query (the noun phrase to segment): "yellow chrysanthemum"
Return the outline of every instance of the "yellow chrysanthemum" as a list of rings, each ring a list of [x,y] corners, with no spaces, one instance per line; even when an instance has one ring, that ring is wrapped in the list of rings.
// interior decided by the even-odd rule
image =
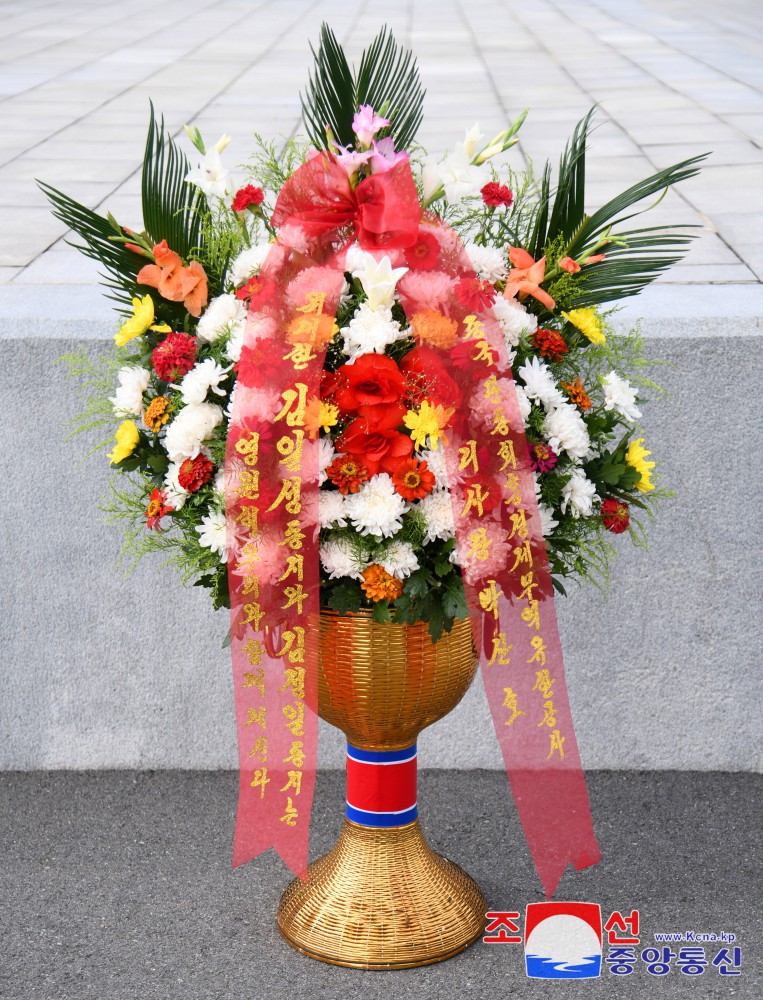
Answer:
[[[447,440],[443,431],[454,411],[453,408],[446,408],[439,404],[432,405],[426,398],[422,402],[418,411],[410,410],[405,413],[404,424],[411,432],[411,437],[416,448],[424,448],[427,437],[429,439],[429,448],[436,449],[440,440],[447,444]]]
[[[562,316],[575,327],[594,344],[601,345],[605,344],[606,340],[605,334],[603,333],[601,321],[593,308],[580,308],[566,312],[562,311]]]
[[[642,492],[649,492],[655,488],[650,478],[651,474],[651,470],[655,468],[656,464],[654,461],[649,462],[644,459],[652,453],[643,447],[643,438],[639,438],[631,442],[627,450],[625,458],[627,464],[640,473],[640,478],[635,484],[637,489]]]
[[[116,432],[115,439],[115,445],[111,453],[107,456],[110,460],[111,464],[116,464],[126,458],[133,452],[139,441],[139,433],[136,423],[130,420],[126,420],[120,424]]]
[[[154,302],[148,294],[141,299],[136,297],[132,299],[133,309],[133,316],[128,319],[114,336],[115,344],[121,347],[133,339],[144,334],[149,328],[158,332],[171,332],[171,328],[165,324],[154,325]]]
[[[321,399],[320,404],[318,421],[320,427],[324,432],[328,432],[331,427],[336,426],[339,416],[339,410],[337,406],[322,400]]]

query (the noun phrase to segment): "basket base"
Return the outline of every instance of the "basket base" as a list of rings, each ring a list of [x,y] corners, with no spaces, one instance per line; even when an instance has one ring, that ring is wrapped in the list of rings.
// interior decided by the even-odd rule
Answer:
[[[465,948],[483,934],[487,904],[477,884],[456,865],[430,849],[424,838],[418,820],[401,827],[385,828],[365,827],[346,819],[336,848],[309,866],[307,882],[295,879],[282,896],[277,917],[278,929],[289,944],[307,956],[332,964],[367,969],[396,969],[420,966],[447,959]]]

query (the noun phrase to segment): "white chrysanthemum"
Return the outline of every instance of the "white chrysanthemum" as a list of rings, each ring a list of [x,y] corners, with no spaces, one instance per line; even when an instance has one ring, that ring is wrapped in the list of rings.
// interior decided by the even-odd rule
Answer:
[[[523,387],[515,383],[515,391],[519,406],[521,416],[526,426],[531,411],[532,405]]]
[[[508,347],[512,348],[518,346],[520,337],[523,333],[532,334],[537,330],[537,320],[535,316],[527,311],[523,305],[512,299],[508,300],[502,296],[498,296],[493,305],[493,311],[504,335]]]
[[[363,571],[367,567],[368,563],[362,560],[347,539],[330,540],[320,545],[320,559],[323,568],[331,580],[341,577],[348,577],[361,580]]]
[[[345,265],[360,282],[367,297],[367,307],[373,310],[390,308],[395,300],[395,288],[398,280],[408,271],[408,267],[393,268],[389,256],[385,254],[379,260],[372,254],[352,247],[348,252]]]
[[[577,408],[566,402],[547,414],[542,427],[543,434],[551,448],[558,454],[562,451],[566,451],[569,456],[575,459],[580,459],[585,457],[590,447],[590,439],[586,425]]]
[[[633,423],[642,416],[641,411],[636,407],[635,402],[637,395],[637,390],[625,379],[617,375],[614,370],[607,375],[601,377],[604,393],[606,410],[616,410],[626,421]]]
[[[598,500],[595,486],[581,471],[575,471],[570,479],[563,488],[562,495],[561,510],[566,513],[568,506],[574,518],[578,518],[582,516],[588,516],[592,513],[594,500]]]
[[[344,507],[346,515],[351,521],[356,530],[365,535],[390,536],[398,532],[402,526],[402,517],[406,509],[405,501],[395,490],[391,477],[384,472],[374,476],[362,486],[359,492],[346,497]]]
[[[230,173],[223,165],[219,152],[216,148],[212,148],[202,157],[197,166],[186,175],[185,181],[197,187],[208,197],[225,198],[228,193],[232,181]]]
[[[395,539],[385,550],[382,556],[377,556],[376,561],[390,574],[400,579],[405,579],[420,566],[412,544]]]
[[[200,450],[202,442],[211,436],[215,429],[223,420],[223,412],[220,406],[209,403],[185,405],[172,422],[168,425],[164,444],[171,462],[181,462],[187,458],[196,457]]]
[[[260,269],[273,245],[269,242],[261,242],[242,252],[230,265],[229,278],[234,287],[238,288],[250,278],[258,274]]]
[[[425,461],[429,470],[435,477],[436,488],[443,489],[448,489],[450,480],[447,463],[446,453],[446,449],[442,448],[435,449],[424,450],[416,454],[416,458],[421,461]]]
[[[204,402],[209,392],[221,396],[225,396],[225,391],[219,388],[220,383],[226,378],[232,367],[224,368],[212,359],[212,357],[198,363],[184,376],[179,385],[175,385],[172,387],[178,389],[185,404],[200,404]]]
[[[246,321],[247,309],[244,303],[231,294],[222,294],[211,300],[207,308],[201,316],[197,326],[196,333],[201,341],[212,343],[230,333],[232,335],[235,329],[241,328],[242,332]]]
[[[372,353],[383,354],[386,347],[401,337],[400,324],[392,318],[391,309],[385,308],[371,309],[367,303],[362,303],[347,327],[342,329],[345,353],[349,355],[352,362],[362,354]]]
[[[167,499],[167,503],[176,511],[182,509],[189,494],[180,484],[178,479],[178,475],[180,468],[183,463],[182,461],[171,463],[165,476],[163,487],[165,491]]]
[[[319,467],[319,474],[318,481],[320,486],[327,481],[327,477],[326,470],[333,461],[336,455],[336,452],[330,437],[326,436],[319,439],[319,451],[318,455]]]
[[[553,407],[557,407],[565,403],[565,397],[558,388],[554,379],[547,365],[538,358],[534,356],[518,369],[518,374],[524,383],[526,396],[532,400],[539,400],[547,410]]]
[[[226,521],[224,513],[219,511],[213,511],[201,519],[201,524],[194,529],[199,533],[199,543],[218,555],[223,562],[227,561],[227,540]]]
[[[494,283],[504,278],[507,273],[506,261],[502,252],[498,248],[471,243],[465,246],[470,262],[480,279]]]
[[[143,400],[143,395],[148,385],[150,377],[150,371],[140,366],[129,365],[120,369],[118,373],[119,382],[114,396],[109,399],[116,416],[124,417],[129,416],[142,416],[144,411]]]
[[[540,517],[542,533],[544,537],[548,537],[559,522],[553,518],[554,511],[541,502],[538,502],[538,509]]]
[[[337,491],[320,490],[319,495],[319,524],[321,529],[336,527],[346,527],[348,513],[345,508],[345,497]]]
[[[454,537],[455,531],[451,499],[448,490],[435,490],[420,501],[416,508],[424,517],[426,529],[424,542],[429,543],[437,539],[446,540]]]

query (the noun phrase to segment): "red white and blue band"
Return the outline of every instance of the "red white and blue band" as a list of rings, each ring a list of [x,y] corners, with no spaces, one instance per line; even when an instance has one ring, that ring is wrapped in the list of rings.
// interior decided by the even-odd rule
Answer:
[[[360,749],[347,743],[347,794],[346,817],[356,823],[372,827],[389,827],[400,826],[414,821],[417,817],[417,744],[401,750],[387,751],[372,751]]]

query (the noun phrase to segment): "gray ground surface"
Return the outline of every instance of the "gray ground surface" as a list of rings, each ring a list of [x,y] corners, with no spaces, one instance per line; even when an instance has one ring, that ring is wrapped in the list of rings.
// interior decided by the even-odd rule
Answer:
[[[6,1000],[114,1000],[250,998],[343,998],[361,991],[366,998],[547,997],[667,998],[681,996],[758,1000],[762,992],[758,796],[763,779],[758,774],[598,772],[588,775],[592,807],[604,860],[593,869],[564,876],[556,898],[600,902],[605,918],[613,910],[640,910],[642,948],[652,944],[655,931],[735,931],[744,957],[739,977],[722,977],[712,967],[696,978],[674,971],[656,981],[641,967],[625,978],[605,973],[598,982],[549,984],[525,978],[520,946],[478,944],[446,963],[406,972],[368,973],[330,967],[298,955],[281,940],[274,926],[275,909],[289,874],[271,853],[234,872],[229,868],[237,781],[233,772],[166,772],[8,773],[0,776],[0,861],[4,904],[0,912],[0,995]],[[424,828],[431,845],[463,865],[481,883],[491,908],[523,911],[526,903],[543,900],[503,777],[493,772],[423,772],[420,798]],[[343,775],[321,772],[313,818],[313,853],[318,856],[333,845],[341,824]]]

